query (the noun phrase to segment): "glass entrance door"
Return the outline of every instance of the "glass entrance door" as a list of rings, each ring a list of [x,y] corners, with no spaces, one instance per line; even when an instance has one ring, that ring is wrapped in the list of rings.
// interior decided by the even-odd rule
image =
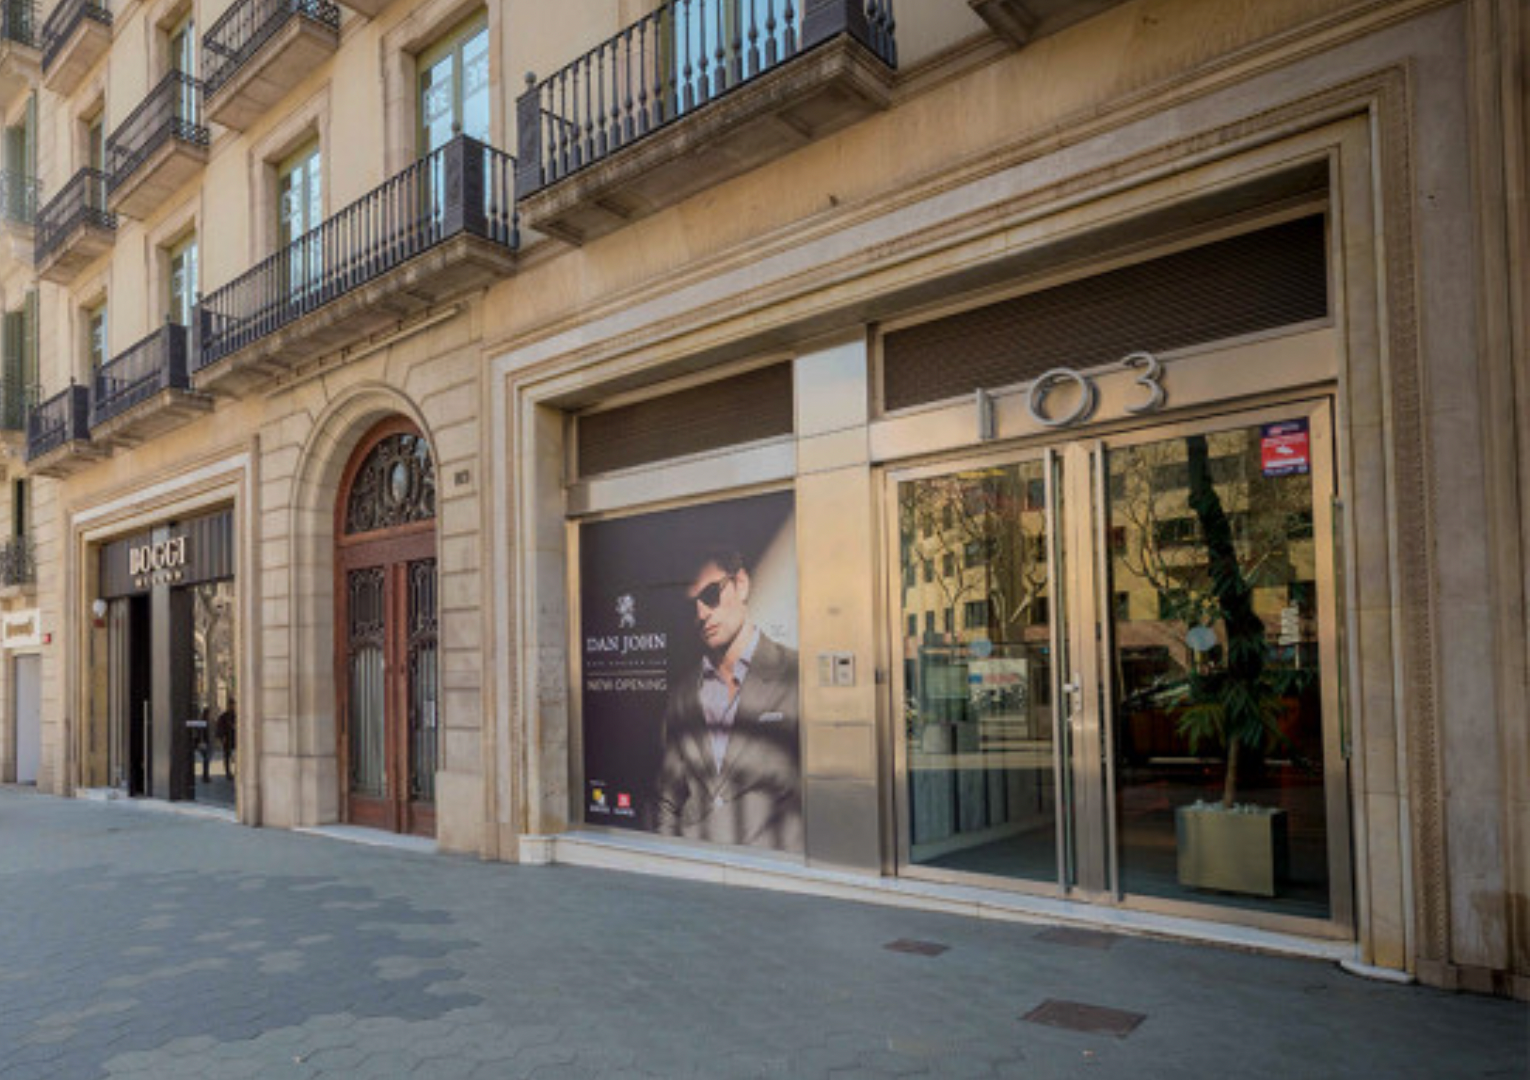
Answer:
[[[1048,496],[1048,458],[1036,458],[913,478],[898,486],[904,676],[907,854],[912,865],[1042,881],[1057,881],[1060,835],[1054,676],[1052,518]]]
[[[1327,404],[1305,404],[1062,444],[1023,456],[901,472],[891,478],[897,510],[896,601],[904,667],[896,698],[902,722],[899,742],[900,858],[905,874],[964,880],[1009,880],[1014,887],[1144,908],[1222,910],[1217,916],[1273,925],[1292,919],[1348,924],[1346,768],[1339,726],[1330,439]]]

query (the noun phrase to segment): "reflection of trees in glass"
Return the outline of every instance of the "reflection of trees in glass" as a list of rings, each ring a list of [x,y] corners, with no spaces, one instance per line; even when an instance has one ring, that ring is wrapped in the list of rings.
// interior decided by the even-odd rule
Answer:
[[[1178,709],[1174,727],[1196,754],[1204,744],[1215,744],[1226,758],[1222,802],[1229,809],[1235,802],[1240,754],[1246,750],[1266,752],[1279,743],[1289,745],[1279,726],[1292,697],[1300,693],[1317,674],[1277,656],[1254,604],[1257,588],[1290,585],[1312,553],[1296,549],[1311,539],[1310,485],[1304,477],[1265,479],[1251,434],[1243,431],[1150,444],[1112,457],[1112,540],[1119,588],[1123,569],[1157,592],[1160,619],[1218,631],[1211,648],[1185,649],[1187,665],[1181,677],[1137,689],[1140,701]]]
[[[193,630],[197,709],[207,708],[220,709],[235,693],[234,646],[234,608],[231,582],[214,583],[193,588]]]
[[[919,606],[912,601],[921,579],[937,589],[941,609],[966,614],[972,601],[983,602],[989,636],[1005,638],[1034,620],[1046,585],[1045,514],[1035,486],[1040,480],[1013,466],[938,477],[902,485],[900,500],[900,530],[905,567],[917,564],[921,571],[906,591],[906,607]]]
[[[1310,562],[1310,553],[1297,547],[1311,536],[1311,510],[1307,484],[1298,477],[1293,484],[1262,478],[1256,445],[1250,444],[1242,431],[1148,444],[1111,456],[1111,505],[1112,545],[1119,582],[1122,569],[1156,592],[1157,617],[1182,622],[1189,626],[1210,625],[1221,618],[1202,519],[1191,502],[1191,456],[1198,456],[1202,482],[1223,507],[1238,572],[1253,587],[1287,584],[1297,576],[1296,565]]]

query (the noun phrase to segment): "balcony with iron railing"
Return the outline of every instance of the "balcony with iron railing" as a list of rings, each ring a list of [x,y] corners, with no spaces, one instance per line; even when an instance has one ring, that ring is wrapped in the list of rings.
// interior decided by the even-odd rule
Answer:
[[[106,455],[106,450],[92,443],[89,430],[89,389],[72,381],[67,389],[43,401],[28,413],[26,459],[32,473],[56,478],[66,476],[93,463]]]
[[[205,295],[196,311],[197,335],[193,358],[193,384],[200,389],[232,394],[272,379],[296,364],[371,335],[390,331],[434,305],[489,285],[513,271],[519,240],[512,190],[513,157],[460,134],[226,285]]]
[[[188,422],[212,409],[212,399],[190,389],[188,335],[187,328],[170,322],[103,365],[96,371],[92,388],[90,426],[91,438],[105,449],[115,445],[131,445]]]
[[[34,544],[29,536],[14,536],[0,544],[0,596],[12,596],[33,591],[36,584],[36,565]]]
[[[108,169],[108,206],[113,212],[140,219],[163,204],[171,195],[201,172],[208,158],[209,130],[202,122],[202,85],[195,77],[173,70],[160,82],[107,139],[105,150]]]
[[[105,0],[59,0],[43,25],[41,58],[43,82],[47,89],[61,95],[72,94],[86,74],[111,46],[113,18]]]
[[[528,75],[528,88],[517,101],[518,131],[517,193],[525,225],[576,244],[598,237],[887,107],[896,61],[892,0],[671,0],[541,82]]]
[[[38,46],[36,0],[0,0],[0,112],[7,111],[13,102],[37,85],[41,75],[41,52]]]
[[[88,266],[112,248],[116,233],[116,215],[107,208],[108,177],[103,171],[83,168],[50,200],[37,212],[34,231],[33,261],[39,277],[50,282],[67,286]]]
[[[208,119],[231,128],[242,131],[275,105],[289,91],[337,51],[339,42],[339,8],[327,0],[238,0],[202,38],[206,66],[205,89]]]

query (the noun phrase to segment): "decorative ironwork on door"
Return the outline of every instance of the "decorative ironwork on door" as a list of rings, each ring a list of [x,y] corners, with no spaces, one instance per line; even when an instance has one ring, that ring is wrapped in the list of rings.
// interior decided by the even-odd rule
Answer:
[[[337,626],[337,667],[342,723],[338,749],[342,759],[343,806],[346,819],[359,824],[429,835],[434,831],[435,774],[440,765],[439,727],[438,622],[435,537],[435,476],[426,438],[400,418],[382,423],[363,440],[347,470],[336,512]]]
[[[345,529],[346,535],[355,535],[433,519],[435,515],[435,477],[428,446],[422,436],[399,434],[383,438],[370,452],[356,473],[346,505]]]

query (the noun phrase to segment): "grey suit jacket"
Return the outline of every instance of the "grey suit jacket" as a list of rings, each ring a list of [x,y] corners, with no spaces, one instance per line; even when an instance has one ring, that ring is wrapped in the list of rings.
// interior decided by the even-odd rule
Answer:
[[[802,851],[797,653],[761,635],[743,685],[721,768],[715,762],[699,699],[700,669],[696,668],[672,688],[664,720],[664,755],[658,785],[657,831],[662,834],[729,844],[757,846],[795,852]]]

